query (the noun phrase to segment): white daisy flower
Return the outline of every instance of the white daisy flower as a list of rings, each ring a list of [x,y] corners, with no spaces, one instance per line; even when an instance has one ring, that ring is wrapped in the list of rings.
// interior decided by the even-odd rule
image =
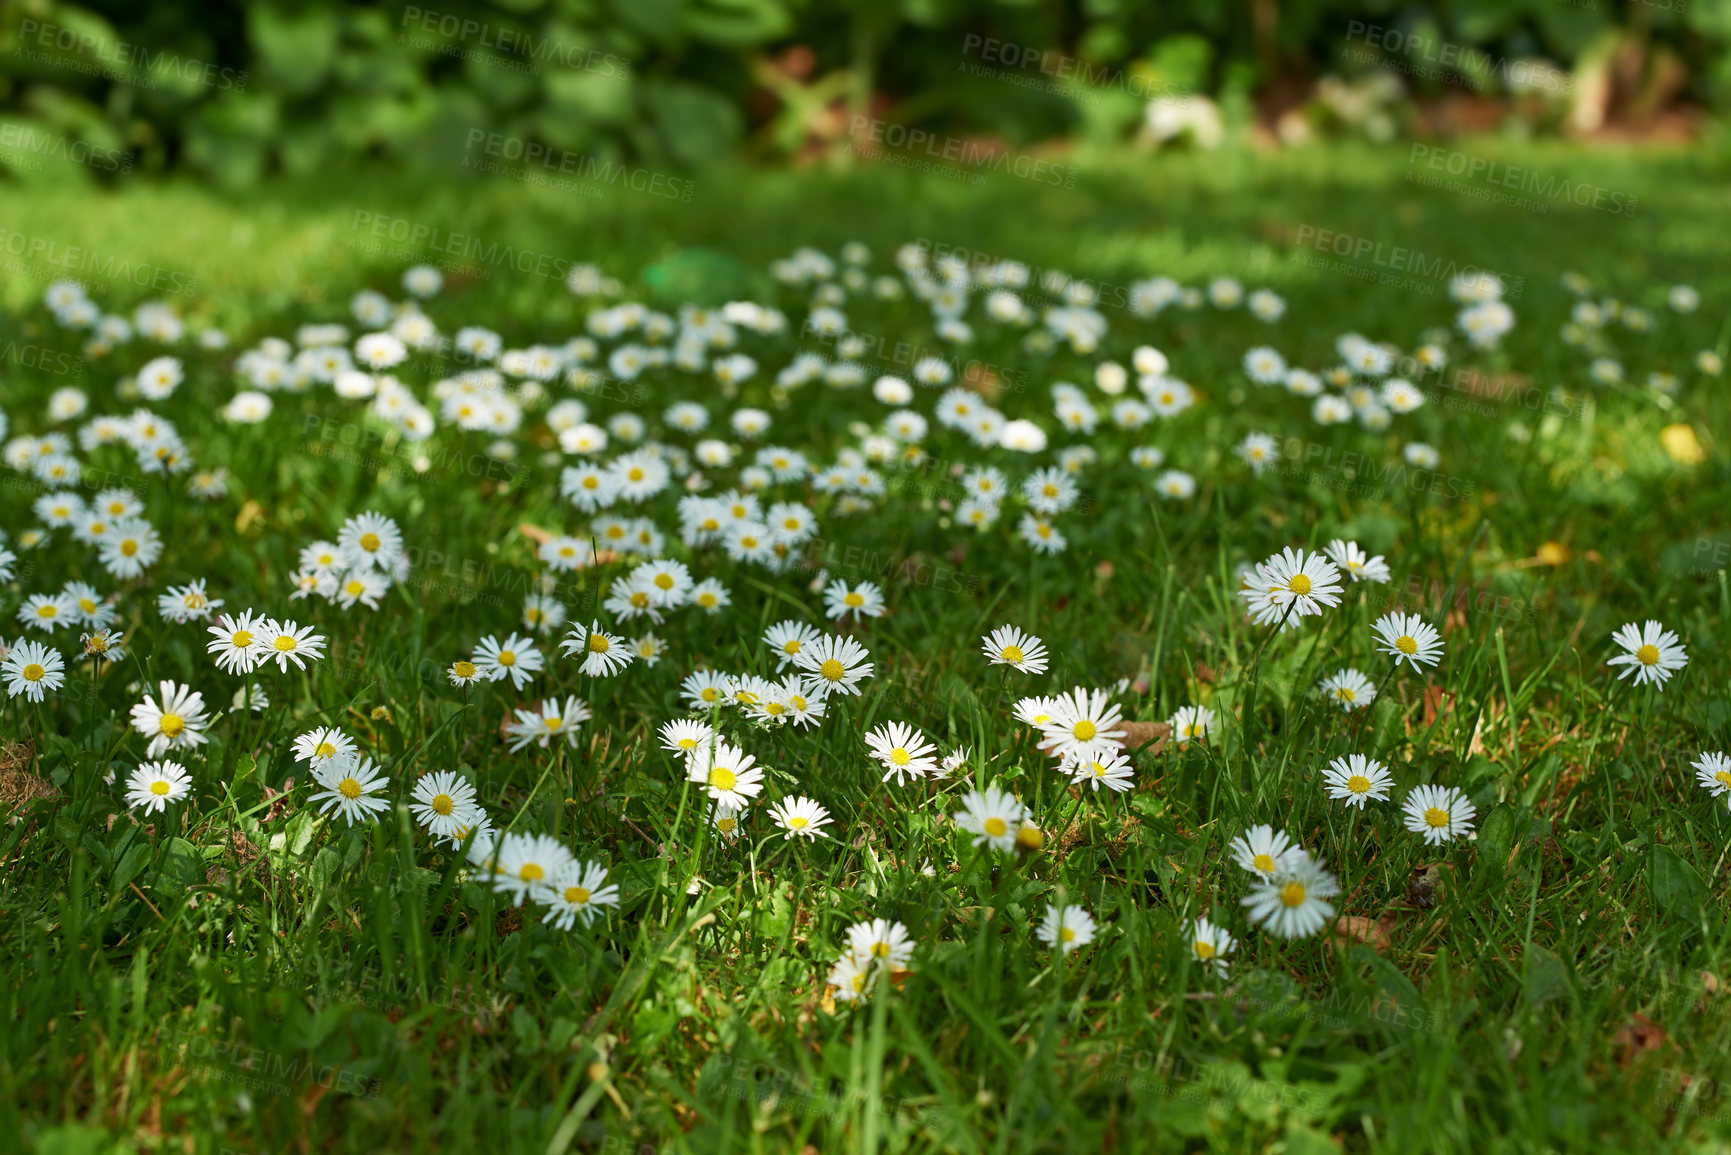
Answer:
[[[620,901],[618,885],[607,885],[607,870],[597,863],[589,863],[573,859],[531,890],[535,898],[551,907],[542,922],[569,932],[579,920],[586,926],[599,914],[602,907],[616,907]]]
[[[1687,654],[1676,633],[1666,629],[1658,621],[1648,620],[1639,629],[1632,623],[1626,624],[1613,634],[1613,641],[1626,652],[1608,659],[1608,665],[1625,667],[1618,674],[1619,681],[1634,673],[1636,685],[1650,683],[1662,687],[1672,674],[1687,664]]]
[[[1242,900],[1252,921],[1274,935],[1291,939],[1311,936],[1324,928],[1335,913],[1334,906],[1325,900],[1339,893],[1339,884],[1333,876],[1301,849],[1295,849],[1283,858],[1273,875],[1255,882],[1249,895]]]
[[[1206,968],[1212,969],[1218,978],[1225,979],[1228,975],[1228,964],[1225,956],[1231,953],[1237,942],[1225,928],[1213,925],[1207,917],[1197,919],[1191,929],[1191,951],[1194,958]]]
[[[953,818],[960,829],[974,836],[973,846],[987,845],[1002,853],[1008,853],[1015,847],[1018,833],[1026,819],[1026,810],[1014,796],[992,785],[984,791],[971,791],[961,799],[963,810]]]
[[[687,776],[690,781],[704,785],[710,798],[741,810],[763,789],[763,771],[755,766],[755,758],[729,743],[719,741],[711,745],[702,746],[688,755]]]
[[[1006,664],[1026,674],[1039,674],[1045,672],[1048,664],[1045,647],[1041,639],[1033,635],[1025,633],[1012,625],[1003,625],[982,639],[983,650],[990,664]]]
[[[1326,792],[1330,798],[1342,800],[1346,806],[1362,809],[1368,799],[1387,800],[1391,778],[1384,764],[1359,754],[1335,758],[1322,772]]]
[[[1266,878],[1271,877],[1277,872],[1284,857],[1294,845],[1285,833],[1275,831],[1271,826],[1264,824],[1252,827],[1229,845],[1228,849],[1237,864],[1246,870]]]
[[[889,781],[892,775],[899,786],[905,776],[915,778],[936,774],[937,768],[934,746],[916,729],[900,722],[888,722],[864,734],[864,741],[884,770],[883,781]]]
[[[1403,660],[1416,670],[1423,665],[1434,666],[1439,662],[1443,648],[1438,632],[1420,619],[1418,615],[1393,612],[1382,616],[1372,626],[1378,640],[1377,649],[1392,656],[1397,667]]]
[[[203,732],[208,723],[202,694],[172,681],[161,681],[158,686],[160,699],[147,693],[142,702],[133,706],[130,713],[134,729],[149,739],[146,756],[153,759],[166,750],[192,749],[208,741]]]
[[[1461,791],[1452,787],[1425,785],[1411,790],[1403,805],[1405,827],[1413,832],[1423,835],[1429,845],[1457,839],[1470,832],[1476,809]]]
[[[1044,919],[1037,930],[1037,936],[1048,948],[1057,947],[1062,955],[1093,942],[1096,924],[1090,913],[1080,907],[1049,904]]]
[[[391,807],[389,799],[372,796],[388,785],[388,779],[371,758],[359,760],[330,761],[313,770],[314,780],[324,789],[309,795],[308,804],[320,803],[319,812],[325,814],[340,814],[351,826]]]
[[[803,837],[811,841],[820,836],[828,836],[819,828],[833,821],[826,809],[812,799],[802,796],[785,799],[771,806],[771,815],[775,824],[785,830],[785,838]]]
[[[141,807],[147,813],[163,812],[168,805],[184,799],[190,792],[191,778],[184,767],[171,761],[141,763],[128,778],[125,800],[128,807]]]

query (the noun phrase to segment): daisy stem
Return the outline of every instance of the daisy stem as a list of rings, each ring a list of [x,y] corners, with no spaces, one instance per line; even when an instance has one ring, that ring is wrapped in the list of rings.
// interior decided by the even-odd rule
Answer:
[[[1377,684],[1371,699],[1364,709],[1362,718],[1357,733],[1354,737],[1354,746],[1359,745],[1362,741],[1369,724],[1369,720],[1377,702],[1382,700],[1384,692],[1389,682],[1398,671],[1399,662],[1395,661]]]
[[[1284,630],[1287,621],[1299,603],[1295,600],[1290,603],[1276,630],[1264,636],[1253,657],[1249,691],[1243,707],[1242,725],[1243,789],[1249,792],[1252,782],[1252,755],[1256,730],[1255,709],[1259,686],[1260,662],[1271,639]]]
[[[1075,806],[1071,809],[1062,826],[1053,832],[1055,837],[1058,841],[1058,845],[1055,849],[1060,853],[1055,856],[1055,861],[1061,857],[1063,838],[1077,814],[1083,806],[1086,796],[1081,787],[1077,787],[1078,794]]]

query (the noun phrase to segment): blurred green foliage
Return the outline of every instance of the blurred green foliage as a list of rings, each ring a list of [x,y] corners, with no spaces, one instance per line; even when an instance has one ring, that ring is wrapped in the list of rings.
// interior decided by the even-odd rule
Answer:
[[[1637,69],[1671,69],[1678,79],[1655,90],[1718,107],[1731,92],[1731,0],[1446,0],[1422,5],[1403,0],[630,0],[434,0],[353,5],[320,0],[150,0],[0,0],[0,167],[19,174],[62,166],[103,176],[186,168],[226,186],[247,187],[268,173],[319,174],[361,157],[446,176],[479,153],[489,134],[584,156],[687,169],[743,153],[757,159],[785,157],[842,138],[854,116],[868,114],[1022,142],[1064,135],[1121,140],[1151,91],[1205,92],[1240,101],[1271,83],[1306,83],[1342,67],[1341,54],[1374,24],[1508,58],[1541,56],[1565,68],[1608,58],[1619,44],[1638,43]],[[1448,81],[1407,79],[1419,91]]]

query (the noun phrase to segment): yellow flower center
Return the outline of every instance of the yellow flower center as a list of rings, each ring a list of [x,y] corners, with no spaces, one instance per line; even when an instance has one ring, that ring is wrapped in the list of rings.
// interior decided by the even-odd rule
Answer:
[[[24,667],[21,672],[24,679],[31,682],[35,682],[40,680],[44,677],[46,672],[42,665],[34,663],[30,663]]]
[[[732,791],[738,782],[737,775],[730,769],[722,767],[713,767],[709,775],[709,786],[722,791]]]
[[[1292,593],[1299,595],[1305,595],[1311,592],[1312,584],[1310,578],[1302,573],[1293,575],[1289,580],[1288,587]]]
[[[863,972],[858,972],[851,978],[851,987],[856,994],[862,993],[864,989],[867,979],[867,975]]]
[[[1273,856],[1267,853],[1260,853],[1253,856],[1252,865],[1257,871],[1266,873],[1274,871],[1276,865]]]
[[[588,638],[588,649],[593,653],[606,653],[610,648],[610,644],[605,636],[599,633],[591,633]]]
[[[1354,774],[1349,777],[1346,784],[1348,790],[1355,794],[1363,794],[1369,791],[1371,784],[1368,778],[1362,775]]]
[[[366,587],[360,580],[352,580],[345,585],[346,592],[352,596],[358,596],[364,592]]]
[[[1716,780],[1722,785],[1731,788],[1731,770],[1719,770],[1715,776]]]
[[[1074,941],[1076,937],[1076,932],[1073,928],[1066,926],[1060,932],[1060,941],[1067,944]]]
[[[1073,736],[1079,741],[1090,741],[1096,736],[1097,729],[1094,723],[1086,718],[1074,723],[1072,730]]]
[[[1402,654],[1411,655],[1416,653],[1418,645],[1415,639],[1407,635],[1401,635],[1395,642],[1396,649]]]
[[[1019,646],[1009,645],[1002,648],[1000,656],[1003,661],[1013,664],[1021,664],[1025,659],[1024,653]]]
[[[1303,884],[1295,880],[1287,883],[1280,890],[1279,897],[1282,904],[1289,908],[1295,908],[1299,906],[1305,901],[1307,893]]]
[[[863,596],[856,592],[850,592],[843,599],[846,605],[853,608],[858,608],[864,604],[864,600]]]
[[[572,905],[585,905],[590,901],[591,893],[588,889],[580,886],[573,886],[565,888],[564,897],[566,902]]]
[[[832,658],[823,662],[820,667],[819,672],[825,679],[831,682],[839,682],[844,677],[845,669],[840,660]]]
[[[498,656],[498,663],[504,666],[514,666],[518,658],[512,650],[501,650]]]
[[[159,728],[161,733],[170,737],[178,736],[185,728],[185,721],[179,716],[172,713],[163,713],[159,721]]]
[[[888,757],[891,762],[898,766],[906,766],[911,762],[911,757],[906,749],[900,747],[896,747],[890,751]]]
[[[382,544],[380,539],[376,534],[370,533],[366,533],[360,538],[359,543],[361,548],[370,553],[378,551]]]
[[[1008,834],[1008,823],[1002,818],[993,816],[987,819],[983,825],[984,832],[991,838],[1000,838]]]
[[[447,794],[442,793],[435,796],[428,804],[430,809],[442,816],[449,816],[454,810],[454,800]]]
[[[48,619],[56,617],[58,612],[57,607],[51,604],[39,606],[38,613],[41,618]]]
[[[809,819],[803,816],[796,815],[788,818],[788,826],[794,829],[803,829],[809,826]]]
[[[1648,666],[1657,665],[1660,656],[1658,648],[1651,644],[1643,644],[1636,652],[1636,656],[1641,663]]]
[[[713,687],[706,687],[699,693],[703,701],[710,703],[716,702],[720,696],[719,691]]]
[[[561,717],[555,716],[543,717],[543,724],[548,731],[556,731],[562,723]]]
[[[284,634],[277,637],[273,645],[277,651],[286,653],[296,650],[296,639],[291,635]]]
[[[363,792],[361,784],[355,779],[351,777],[345,777],[338,785],[338,791],[346,798],[352,800],[361,796]]]
[[[159,797],[168,795],[171,789],[170,783],[164,780],[158,780],[151,783],[150,788],[150,792]]]
[[[336,752],[335,746],[328,741],[319,743],[316,747],[314,753],[317,758],[328,758],[334,756]]]
[[[545,870],[537,863],[526,863],[519,869],[518,876],[521,881],[528,882],[537,881],[545,877]]]
[[[799,653],[801,648],[801,641],[797,638],[787,640],[783,645],[783,649],[785,653],[791,655]]]
[[[778,716],[785,712],[786,707],[781,703],[772,701],[764,704],[763,708],[766,714],[773,716]]]
[[[1354,691],[1350,688],[1344,686],[1337,689],[1336,694],[1339,699],[1350,702],[1355,700],[1356,696]]]
[[[1204,940],[1198,940],[1194,946],[1194,951],[1198,959],[1205,961],[1214,957],[1216,951],[1214,946],[1211,942]]]
[[[1446,828],[1450,822],[1449,812],[1437,807],[1430,807],[1425,810],[1423,817],[1427,825],[1434,829]]]
[[[466,679],[474,677],[477,671],[474,664],[465,660],[460,660],[454,663],[453,672],[459,677]]]
[[[640,591],[636,591],[631,594],[629,601],[635,608],[642,609],[648,607],[649,603],[649,598],[646,592]]]
[[[104,633],[90,636],[86,643],[87,652],[104,653],[109,649],[109,639]]]

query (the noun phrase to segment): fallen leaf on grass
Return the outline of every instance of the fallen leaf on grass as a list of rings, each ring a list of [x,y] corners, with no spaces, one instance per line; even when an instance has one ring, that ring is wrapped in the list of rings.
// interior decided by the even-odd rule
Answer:
[[[1132,721],[1119,723],[1125,735],[1124,741],[1126,750],[1132,752],[1154,743],[1149,753],[1159,755],[1164,749],[1172,727],[1166,722],[1138,722]]]
[[[1643,1015],[1636,1013],[1613,1037],[1613,1045],[1617,1052],[1618,1067],[1625,1069],[1646,1054],[1668,1048],[1669,1041],[1663,1029]]]
[[[1347,915],[1337,919],[1335,925],[1336,934],[1341,937],[1369,945],[1380,954],[1391,944],[1387,926],[1392,924],[1392,919],[1388,915],[1382,916],[1389,924],[1362,916]]]

